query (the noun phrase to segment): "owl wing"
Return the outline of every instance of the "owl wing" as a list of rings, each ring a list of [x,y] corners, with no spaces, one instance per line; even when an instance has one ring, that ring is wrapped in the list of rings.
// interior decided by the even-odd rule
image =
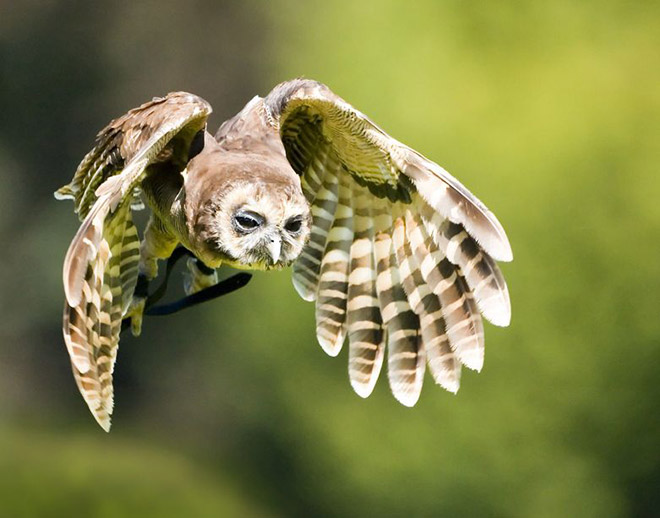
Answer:
[[[72,198],[82,223],[71,243],[64,260],[63,277],[66,298],[63,321],[63,332],[78,387],[95,418],[105,430],[109,429],[113,403],[112,374],[116,357],[122,318],[131,300],[137,279],[139,254],[139,238],[131,217],[131,207],[148,166],[163,162],[170,162],[183,169],[199,132],[204,128],[211,108],[205,101],[191,94],[176,92],[149,102],[113,121],[97,135],[96,145],[83,159],[70,184],[59,189],[54,195],[59,199]]]
[[[364,398],[371,393],[381,368],[387,343],[388,378],[393,394],[403,405],[413,406],[419,398],[426,364],[436,382],[453,393],[459,389],[461,364],[479,371],[483,365],[484,339],[481,313],[496,326],[507,326],[510,321],[510,302],[506,284],[495,260],[510,261],[513,255],[506,234],[494,215],[458,181],[438,165],[394,139],[319,82],[296,80],[278,85],[265,99],[266,113],[280,133],[289,162],[301,178],[303,190],[311,205],[313,220],[311,238],[293,267],[293,283],[303,299],[316,301],[316,329],[318,341],[328,354],[337,356],[347,336],[349,344],[349,377],[354,390]]]

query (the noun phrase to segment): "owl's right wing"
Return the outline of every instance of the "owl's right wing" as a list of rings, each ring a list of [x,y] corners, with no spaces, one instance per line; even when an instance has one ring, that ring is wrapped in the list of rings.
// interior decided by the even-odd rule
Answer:
[[[495,260],[511,261],[512,252],[503,228],[492,213],[458,181],[438,165],[394,139],[324,85],[310,80],[293,80],[277,86],[264,100],[269,121],[278,128],[290,164],[301,177],[303,190],[310,203],[313,219],[311,238],[294,266],[293,283],[303,299],[316,301],[316,325],[318,341],[328,354],[335,356],[348,336],[350,384],[363,398],[371,393],[381,368],[387,343],[389,384],[397,400],[412,407],[419,397],[426,363],[436,382],[452,392],[458,391],[461,364],[480,371],[483,363],[483,327],[480,312],[495,325],[507,326],[511,317],[508,290]]]
[[[112,378],[123,314],[131,300],[137,277],[137,265],[139,257],[139,238],[131,217],[131,205],[149,166],[159,163],[169,162],[182,169],[191,154],[191,146],[198,144],[200,133],[204,128],[212,107],[199,97],[183,92],[175,92],[148,102],[113,121],[98,134],[95,147],[83,159],[70,183],[54,193],[57,199],[73,199],[82,223],[71,243],[64,260],[63,277],[66,298],[63,320],[63,332],[78,387],[93,415],[105,431],[109,429],[113,403]]]

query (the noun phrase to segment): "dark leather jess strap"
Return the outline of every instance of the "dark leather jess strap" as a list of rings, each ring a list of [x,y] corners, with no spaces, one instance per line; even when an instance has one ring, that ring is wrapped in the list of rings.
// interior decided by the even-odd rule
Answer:
[[[187,308],[231,293],[247,285],[252,277],[249,273],[241,272],[221,281],[216,284],[173,302],[156,305],[158,301],[162,299],[166,293],[169,280],[172,271],[177,262],[184,256],[194,257],[192,253],[183,247],[178,247],[167,260],[164,278],[161,283],[151,295],[147,295],[149,281],[140,275],[135,291],[136,296],[148,296],[145,305],[144,315],[153,316],[161,316],[173,314]],[[122,332],[130,327],[130,316],[122,320]]]

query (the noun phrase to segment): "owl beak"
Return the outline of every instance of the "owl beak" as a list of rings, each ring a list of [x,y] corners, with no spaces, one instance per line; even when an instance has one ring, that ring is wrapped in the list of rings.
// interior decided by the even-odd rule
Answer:
[[[272,260],[273,264],[277,263],[279,259],[281,251],[281,238],[278,234],[274,236],[272,236],[266,246],[268,252]]]

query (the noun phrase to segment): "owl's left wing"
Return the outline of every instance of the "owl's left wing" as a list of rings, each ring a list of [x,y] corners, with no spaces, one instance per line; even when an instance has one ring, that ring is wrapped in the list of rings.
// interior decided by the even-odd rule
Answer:
[[[316,301],[316,325],[318,341],[329,355],[337,355],[347,335],[349,343],[349,377],[354,390],[364,398],[371,393],[381,368],[387,343],[388,378],[394,395],[402,403],[411,407],[418,399],[427,362],[435,381],[451,392],[458,391],[461,364],[479,371],[483,364],[484,343],[481,313],[495,325],[506,326],[510,320],[510,303],[506,284],[495,260],[510,261],[513,255],[505,232],[493,214],[459,182],[438,165],[386,134],[366,117],[318,82],[296,79],[279,85],[265,99],[267,115],[280,132],[289,162],[301,178],[304,193],[311,204],[313,219],[311,238],[293,268],[293,283],[303,299]]]
[[[112,374],[116,357],[122,318],[132,298],[138,274],[139,238],[130,213],[135,194],[150,167],[168,163],[183,169],[195,138],[205,126],[211,107],[199,97],[183,92],[174,92],[162,98],[156,98],[113,121],[99,133],[94,147],[81,162],[71,183],[55,192],[58,199],[72,198],[82,222],[67,251],[63,269],[63,280],[66,299],[63,318],[63,334],[71,360],[75,380],[94,417],[105,430],[109,431],[113,402]]]

